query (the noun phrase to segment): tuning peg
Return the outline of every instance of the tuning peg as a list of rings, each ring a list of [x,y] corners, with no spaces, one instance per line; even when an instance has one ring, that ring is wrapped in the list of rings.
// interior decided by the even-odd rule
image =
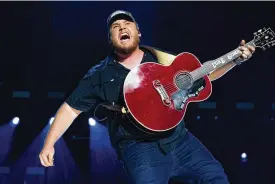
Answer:
[[[262,48],[263,50],[267,50],[266,49],[263,45]]]
[[[257,36],[257,32],[254,32],[253,35],[256,36]]]
[[[262,31],[262,29],[258,30],[259,33],[263,32]]]
[[[266,27],[264,27],[263,30],[266,31]]]

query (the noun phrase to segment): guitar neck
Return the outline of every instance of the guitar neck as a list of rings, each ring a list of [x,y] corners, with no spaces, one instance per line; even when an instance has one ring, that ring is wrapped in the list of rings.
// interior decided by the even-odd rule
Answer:
[[[230,62],[236,59],[241,56],[241,52],[238,48],[234,50],[214,60],[209,61],[204,63],[203,64],[201,67],[189,73],[192,75],[194,81],[195,81],[201,78],[206,75],[207,75],[216,70],[220,68]],[[251,41],[244,45],[248,45],[255,46],[254,42],[252,41]]]

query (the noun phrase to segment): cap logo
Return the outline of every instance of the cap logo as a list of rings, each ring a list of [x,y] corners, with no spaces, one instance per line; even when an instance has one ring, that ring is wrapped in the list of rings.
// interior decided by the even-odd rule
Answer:
[[[119,10],[115,12],[110,16],[112,17],[118,14],[122,14],[120,13],[124,14],[128,14],[127,15],[129,14],[124,11]]]

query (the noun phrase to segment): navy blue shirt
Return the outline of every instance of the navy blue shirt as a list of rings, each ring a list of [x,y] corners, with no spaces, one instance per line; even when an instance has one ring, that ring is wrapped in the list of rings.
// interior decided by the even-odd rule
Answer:
[[[115,60],[115,56],[110,55],[99,64],[91,68],[83,78],[79,84],[66,101],[67,104],[76,109],[86,112],[92,109],[94,110],[97,105],[101,103],[114,104],[124,106],[123,92],[122,90],[124,81],[130,70],[126,68]],[[183,121],[177,127],[170,131],[161,135],[153,136],[147,134],[140,130],[134,125],[129,120],[125,115],[115,112],[106,111],[107,121],[108,128],[111,142],[114,148],[118,149],[120,148],[119,144],[123,144],[124,142],[140,140],[158,141],[160,147],[165,153],[169,151],[181,136],[185,135],[186,131]],[[144,48],[142,48],[144,55],[141,63],[148,62],[157,62],[156,57],[149,51]]]

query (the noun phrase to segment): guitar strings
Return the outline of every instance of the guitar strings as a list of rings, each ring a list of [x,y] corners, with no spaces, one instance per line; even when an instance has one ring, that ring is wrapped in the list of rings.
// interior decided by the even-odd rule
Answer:
[[[163,85],[164,88],[168,90],[176,87],[177,85],[173,82],[171,83],[166,84],[168,85]],[[185,76],[181,78],[175,80],[176,83],[180,83],[182,80],[182,84],[184,84],[184,82],[188,80],[185,80],[188,78]]]
[[[175,82],[172,82],[162,86],[164,87],[164,88],[168,90],[172,88],[178,88],[175,86],[178,86],[174,83],[177,82],[175,83],[182,82],[179,84],[184,84],[186,82],[189,77],[185,75],[186,76],[181,76],[176,79]],[[191,71],[191,76],[194,75],[194,73],[193,75]],[[193,76],[192,78],[194,78]]]
[[[168,91],[170,91],[174,89],[172,88],[177,88],[177,85],[173,82],[171,83],[166,84],[168,85],[163,85],[164,88]],[[187,80],[188,82],[188,78],[190,77],[184,76],[182,77],[180,77],[174,81],[176,81],[176,83],[184,84]]]
[[[169,83],[165,85],[163,85],[164,88],[169,90],[170,89],[177,88],[175,83],[174,82],[170,82],[172,83]],[[201,68],[201,70],[206,70],[210,68],[211,66],[210,64],[206,62]],[[186,76],[185,76],[182,78],[176,79],[176,82],[180,82],[178,81],[182,80],[182,83],[186,82]],[[196,76],[198,72],[199,71],[195,70],[191,72],[190,71],[191,76]],[[195,77],[191,77],[194,79],[199,78],[201,78],[201,76],[197,77],[199,76]]]
[[[171,93],[177,90],[178,89],[177,85],[173,82],[171,83],[166,84],[168,85],[163,85],[163,88],[169,93]],[[186,79],[190,77],[186,76],[182,76],[175,80],[177,82],[182,82],[179,84],[183,84],[187,81]],[[193,74],[194,75],[196,74],[194,73],[193,73],[195,71],[191,72],[191,76],[192,76],[192,72]]]
[[[177,89],[177,85],[176,84],[172,82],[172,83],[167,84],[169,85],[163,85],[164,89],[168,92],[173,92],[175,87],[175,89]],[[186,76],[184,76],[178,79],[176,79],[176,82],[181,82],[181,84],[184,84],[187,78],[190,78]]]
[[[167,90],[169,92],[170,92],[178,88],[176,83],[182,82],[180,83],[183,84],[187,81],[188,76],[184,75],[183,77],[181,76],[180,75],[177,79],[176,77],[175,83],[174,81],[165,85],[163,85],[163,88]],[[195,70],[191,72],[190,71],[191,76],[196,76],[198,73],[197,69],[199,69],[203,71],[203,70],[207,70],[211,67],[212,69],[212,65],[209,63],[208,62],[204,63],[200,68],[198,68]],[[193,79],[204,77],[202,76],[198,76],[196,77],[192,77]],[[253,41],[251,41],[246,44],[247,45],[249,44]],[[234,51],[237,50],[236,48]],[[207,73],[209,72],[204,72]]]

